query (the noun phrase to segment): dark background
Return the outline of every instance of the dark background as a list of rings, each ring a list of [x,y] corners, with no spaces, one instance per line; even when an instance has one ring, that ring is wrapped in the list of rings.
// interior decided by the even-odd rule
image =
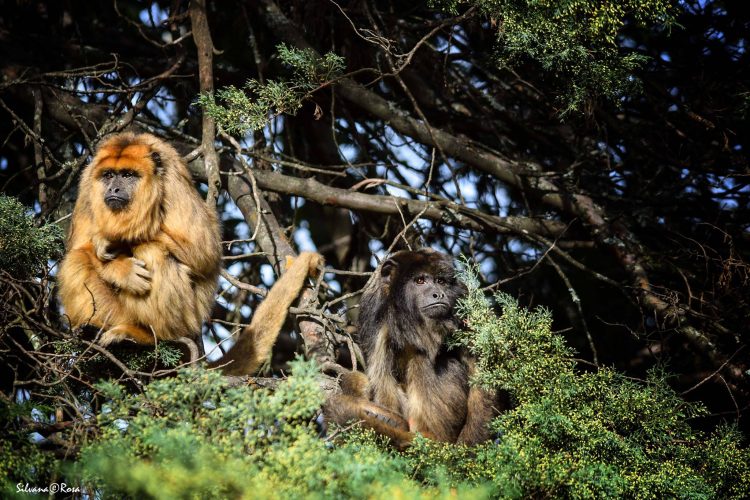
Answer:
[[[229,275],[251,285],[272,283],[271,265],[295,250],[316,249],[324,254],[331,270],[320,305],[331,317],[301,330],[309,352],[325,360],[348,364],[347,339],[356,316],[357,293],[386,250],[427,245],[478,262],[487,286],[514,294],[524,305],[550,308],[556,325],[578,352],[582,369],[608,364],[638,378],[657,365],[675,374],[670,383],[688,399],[705,401],[711,413],[695,423],[708,426],[723,420],[736,421],[747,431],[750,288],[750,170],[748,162],[750,100],[747,9],[742,1],[675,2],[676,24],[671,28],[624,26],[617,41],[621,54],[638,53],[649,58],[634,74],[642,88],[612,100],[592,95],[579,110],[568,113],[558,97],[571,82],[530,59],[516,61],[511,69],[498,63],[497,20],[460,6],[456,19],[421,2],[364,1],[335,3],[323,1],[209,2],[207,14],[214,50],[212,70],[215,88],[290,77],[276,53],[279,42],[344,56],[347,78],[316,90],[296,114],[273,117],[266,128],[239,138],[243,157],[256,171],[259,194],[269,210],[258,225],[250,181],[231,142],[220,136],[215,142],[225,176],[219,201]],[[202,109],[196,105],[200,70],[187,2],[0,1],[0,190],[33,208],[39,220],[68,222],[79,173],[99,139],[108,133],[134,128],[159,134],[187,155],[203,141]],[[209,342],[223,337],[248,320],[257,296],[223,281],[213,323],[204,332]],[[284,336],[281,357],[302,346],[298,335]],[[191,169],[205,182],[201,155],[192,155]],[[394,197],[435,202],[431,205],[397,205]],[[294,183],[312,177],[319,185]],[[55,312],[53,300],[43,307]]]

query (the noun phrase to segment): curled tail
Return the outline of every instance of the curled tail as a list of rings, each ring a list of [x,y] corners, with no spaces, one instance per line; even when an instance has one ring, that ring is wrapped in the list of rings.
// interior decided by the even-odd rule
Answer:
[[[289,308],[302,289],[308,276],[316,276],[318,267],[323,263],[323,257],[317,253],[309,252],[304,252],[295,258],[287,261],[287,268],[272,287],[265,298],[257,308],[249,326],[242,331],[237,341],[223,358],[210,364],[211,367],[220,367],[226,375],[252,375],[267,360],[279,333],[287,317]]]

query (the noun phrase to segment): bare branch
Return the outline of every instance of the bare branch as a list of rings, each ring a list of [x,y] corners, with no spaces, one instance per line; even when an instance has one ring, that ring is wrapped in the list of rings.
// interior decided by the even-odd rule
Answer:
[[[193,35],[198,54],[200,92],[204,94],[212,94],[214,90],[213,77],[213,58],[214,48],[211,36],[206,13],[206,0],[191,0],[189,8]],[[219,172],[219,161],[214,144],[216,133],[215,120],[209,115],[203,112],[202,121],[202,145],[205,161],[206,175],[208,179],[208,193],[206,202],[211,206],[215,206],[221,184]]]

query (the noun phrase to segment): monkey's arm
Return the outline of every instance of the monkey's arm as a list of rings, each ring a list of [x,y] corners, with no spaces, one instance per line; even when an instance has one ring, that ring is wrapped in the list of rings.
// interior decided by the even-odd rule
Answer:
[[[217,275],[220,265],[221,252],[215,249],[219,245],[218,236],[210,234],[207,227],[202,230],[196,229],[196,234],[187,235],[175,229],[163,226],[161,231],[156,240],[165,247],[166,251],[178,261],[188,266],[195,275],[205,278]]]
[[[487,391],[477,387],[471,387],[468,395],[466,420],[457,440],[458,443],[471,444],[476,444],[486,441],[491,437],[491,433],[488,427],[490,420],[496,416],[501,408],[500,401],[495,391]],[[473,359],[467,356],[465,360],[468,366],[469,377],[473,376],[475,369],[475,363]]]
[[[243,329],[236,343],[224,357],[210,366],[221,366],[225,373],[231,375],[249,375],[254,373],[267,359],[288,314],[288,309],[303,287],[307,277],[317,275],[317,269],[323,262],[322,256],[316,253],[308,252],[303,252],[288,265],[287,270],[283,273],[257,308],[249,326]]]
[[[80,248],[89,254],[92,265],[102,280],[118,289],[137,295],[146,295],[151,289],[151,272],[147,269],[144,261],[122,254],[128,248],[116,244],[97,233],[91,236],[90,251],[88,242]]]
[[[96,273],[101,280],[113,287],[137,295],[147,294],[151,288],[151,274],[143,261],[130,257],[120,255],[109,261],[100,261],[92,244],[88,244],[71,250],[66,258],[67,268],[74,269],[81,273],[80,279],[86,281],[90,273]]]
[[[151,289],[151,273],[146,267],[146,263],[133,257],[119,256],[113,260],[108,262],[98,261],[98,272],[102,280],[119,289],[137,295],[146,295]]]
[[[69,249],[60,271],[68,282],[79,282],[79,286],[73,286],[73,293],[77,293],[84,289],[84,283],[90,282],[90,276],[93,272],[104,282],[118,289],[127,291],[137,295],[146,294],[150,289],[151,274],[146,268],[142,261],[122,255],[118,255],[118,251],[114,249],[111,242],[94,231],[94,225],[87,211],[87,206],[83,201],[79,200],[74,211],[74,219],[68,244]]]
[[[491,435],[488,425],[490,421],[497,413],[493,407],[494,399],[493,394],[489,392],[476,387],[472,387],[469,392],[467,404],[467,414],[465,423],[458,437],[457,442],[465,444],[477,444],[488,440]]]

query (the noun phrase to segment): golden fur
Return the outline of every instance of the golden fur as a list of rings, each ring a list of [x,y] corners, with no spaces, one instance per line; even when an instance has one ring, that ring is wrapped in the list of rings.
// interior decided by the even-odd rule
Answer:
[[[99,342],[104,345],[127,339],[143,344],[153,344],[155,339],[168,340],[180,337],[198,338],[204,321],[212,308],[221,260],[219,226],[216,213],[205,204],[194,187],[190,173],[177,152],[161,139],[149,134],[122,133],[109,138],[100,145],[94,159],[82,174],[65,256],[58,275],[60,298],[73,327],[88,324],[104,330]],[[104,202],[103,183],[99,181],[103,171],[129,169],[137,172],[140,178],[131,201],[122,211],[112,211]]]
[[[242,331],[236,343],[224,357],[210,366],[221,367],[223,372],[228,375],[247,375],[255,373],[268,358],[279,333],[287,316],[289,307],[302,288],[308,276],[317,276],[319,267],[323,265],[323,257],[316,253],[304,252],[294,259],[288,259],[285,272],[281,275],[254,313],[251,324]]]

